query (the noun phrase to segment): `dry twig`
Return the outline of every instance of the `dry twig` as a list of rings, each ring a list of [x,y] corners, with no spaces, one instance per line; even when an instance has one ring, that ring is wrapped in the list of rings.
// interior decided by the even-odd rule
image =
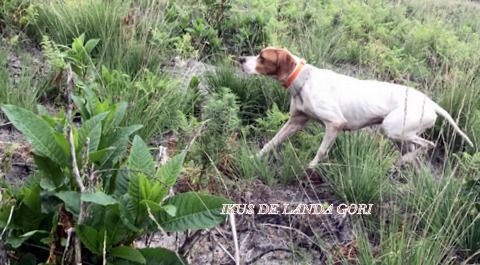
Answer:
[[[73,105],[72,96],[74,84],[73,78],[73,74],[72,70],[69,65],[66,70],[67,74],[67,82],[65,91],[66,109],[66,117],[67,121],[66,128],[67,137],[69,144],[71,153],[72,167],[72,171],[77,185],[82,195],[86,190],[78,168],[75,148],[72,127],[72,113]],[[81,242],[78,236],[75,236],[75,264],[80,265],[82,264],[81,246]],[[85,213],[86,209],[84,202],[80,201],[80,209],[77,224],[82,224],[85,218]]]

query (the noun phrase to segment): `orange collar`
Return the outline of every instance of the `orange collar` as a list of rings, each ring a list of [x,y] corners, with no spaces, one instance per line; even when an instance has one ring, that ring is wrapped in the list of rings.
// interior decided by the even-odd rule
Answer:
[[[303,59],[301,59],[299,64],[298,64],[294,70],[291,74],[283,84],[284,88],[287,89],[288,89],[293,82],[296,78],[305,64],[307,62]]]

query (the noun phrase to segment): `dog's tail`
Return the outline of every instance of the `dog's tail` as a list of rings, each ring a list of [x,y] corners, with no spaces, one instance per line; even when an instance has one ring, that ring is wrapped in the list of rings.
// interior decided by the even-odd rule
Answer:
[[[446,119],[460,136],[465,139],[468,144],[472,147],[474,146],[472,142],[464,132],[462,131],[461,130],[455,122],[449,113],[439,105],[437,103],[433,102],[435,106],[435,109],[436,113],[440,115]]]

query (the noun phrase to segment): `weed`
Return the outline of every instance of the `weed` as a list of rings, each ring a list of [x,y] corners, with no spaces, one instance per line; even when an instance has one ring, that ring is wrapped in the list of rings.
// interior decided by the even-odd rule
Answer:
[[[236,96],[230,92],[229,88],[222,88],[217,92],[212,94],[205,104],[202,113],[202,121],[206,121],[206,127],[203,133],[198,139],[198,143],[194,145],[192,153],[196,154],[198,159],[206,165],[211,163],[212,160],[215,164],[222,158],[228,160],[225,156],[229,154],[230,148],[229,141],[234,135],[240,123],[239,116],[238,118],[239,108]]]
[[[43,76],[40,76],[38,67],[34,64],[31,58],[28,54],[24,53],[25,54],[20,54],[19,65],[18,73],[13,73],[9,72],[8,68],[4,67],[0,69],[0,88],[0,103],[13,104],[21,106],[30,110],[34,110],[39,98],[40,98],[47,89],[45,80]],[[7,65],[7,50],[0,50],[0,64]]]
[[[289,97],[287,92],[272,80],[261,77],[239,77],[235,71],[231,67],[227,67],[216,70],[218,71],[207,74],[206,79],[211,92],[216,92],[225,87],[229,88],[237,97],[241,103],[239,116],[240,115],[243,124],[251,124],[258,118],[262,117],[273,105],[275,103],[280,110],[284,111],[288,110]]]
[[[332,188],[336,195],[348,202],[365,203],[380,203],[382,198],[387,194],[390,187],[389,182],[388,174],[393,165],[394,161],[398,155],[388,139],[362,132],[351,134],[343,134],[336,142],[336,147],[331,150],[330,158],[335,162],[322,165],[322,169],[325,173]]]

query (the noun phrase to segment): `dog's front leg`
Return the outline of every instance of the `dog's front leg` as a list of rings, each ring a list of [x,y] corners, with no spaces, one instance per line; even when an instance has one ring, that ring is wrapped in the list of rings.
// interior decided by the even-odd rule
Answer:
[[[292,115],[289,119],[280,130],[261,150],[258,154],[259,158],[262,156],[273,149],[281,143],[287,138],[294,133],[303,128],[309,119],[304,113],[297,112],[292,114]]]
[[[321,160],[323,160],[328,153],[328,151],[336,138],[339,132],[343,129],[344,125],[344,123],[325,123],[325,134],[324,136],[321,144],[314,159],[310,162],[308,168],[312,169],[316,167]]]

